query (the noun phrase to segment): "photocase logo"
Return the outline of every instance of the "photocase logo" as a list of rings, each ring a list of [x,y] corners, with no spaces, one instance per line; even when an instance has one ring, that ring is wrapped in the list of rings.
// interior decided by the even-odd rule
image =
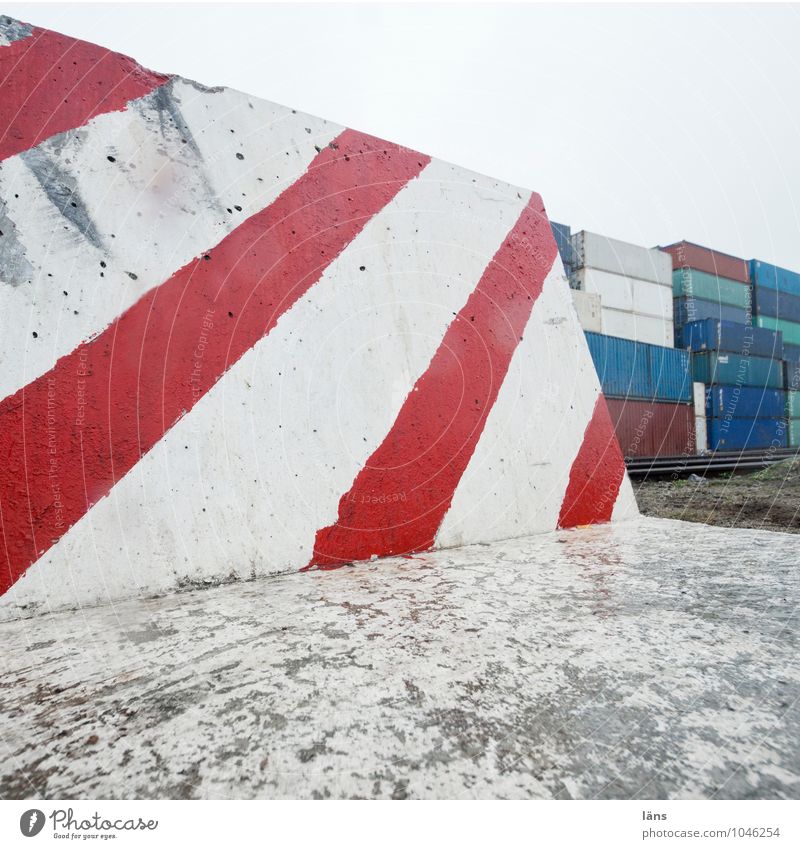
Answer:
[[[23,835],[30,837],[38,835],[44,827],[46,818],[43,812],[37,809],[30,809],[23,813],[20,819],[20,829]]]

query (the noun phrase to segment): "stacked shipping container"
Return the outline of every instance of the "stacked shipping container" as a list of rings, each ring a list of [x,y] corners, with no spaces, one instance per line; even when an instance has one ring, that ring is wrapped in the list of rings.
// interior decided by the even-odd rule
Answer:
[[[695,453],[695,424],[692,403],[692,385],[689,354],[685,351],[595,333],[587,332],[586,337],[603,389],[621,448],[625,457],[677,456]]]
[[[710,450],[743,450],[786,446],[786,435],[781,413],[776,413],[776,398],[782,399],[784,372],[782,361],[783,342],[780,332],[753,326],[753,303],[749,263],[742,259],[687,242],[680,242],[661,249],[672,256],[676,345],[692,352],[694,380],[703,386],[695,395],[699,399],[705,397],[702,413],[706,418],[707,446]]]
[[[607,335],[669,347],[673,345],[671,274],[671,264],[668,257],[656,249],[649,249],[584,231],[571,235],[571,285],[578,290],[599,295],[601,299],[601,320],[602,332]]]
[[[800,388],[800,274],[757,260],[751,260],[749,266],[753,297],[753,311],[756,325],[761,328],[767,328],[782,334],[784,344],[783,385],[786,391],[786,401],[785,414],[787,419],[788,443],[790,447],[800,447],[800,411],[795,394]]]
[[[683,241],[655,251],[581,231],[572,235],[569,226],[552,225],[573,292],[574,302],[604,389],[620,443],[626,456],[655,456],[678,455],[696,450],[730,451],[797,446],[800,442],[800,275],[762,262],[746,260]]]

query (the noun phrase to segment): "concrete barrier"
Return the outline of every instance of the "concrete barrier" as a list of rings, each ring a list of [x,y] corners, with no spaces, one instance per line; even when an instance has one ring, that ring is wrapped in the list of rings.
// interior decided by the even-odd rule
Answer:
[[[208,584],[537,533],[635,515],[635,503],[540,196],[353,130],[233,91],[143,70],[129,58],[0,17],[0,79],[6,79],[0,109],[0,502],[3,550],[0,618]],[[62,64],[54,81],[44,75],[56,59]]]

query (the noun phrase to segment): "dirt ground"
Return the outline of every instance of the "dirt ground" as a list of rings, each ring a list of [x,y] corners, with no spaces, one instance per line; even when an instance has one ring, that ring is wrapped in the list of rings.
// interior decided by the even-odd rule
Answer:
[[[790,459],[763,470],[738,474],[722,473],[702,478],[653,480],[643,481],[634,479],[633,484],[640,510],[645,515],[697,522],[725,527],[751,528],[800,533],[800,459]]]

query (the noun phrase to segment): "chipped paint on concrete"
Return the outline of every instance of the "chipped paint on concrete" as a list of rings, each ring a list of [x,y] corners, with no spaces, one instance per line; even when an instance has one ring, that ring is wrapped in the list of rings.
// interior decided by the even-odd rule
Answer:
[[[60,166],[58,159],[63,136],[57,136],[54,140],[50,140],[35,148],[23,152],[19,155],[34,176],[47,197],[59,213],[95,248],[104,249],[104,244],[78,189],[76,178]]]
[[[13,286],[18,286],[32,281],[35,271],[27,257],[24,246],[20,243],[14,222],[8,215],[6,204],[0,192],[0,284],[4,283]],[[0,186],[2,183],[2,166],[0,166]]]
[[[14,42],[30,36],[33,29],[31,25],[6,16],[0,16],[0,47],[7,46]]]
[[[644,519],[634,522],[395,559],[328,572],[293,575],[3,624],[4,674],[0,690],[2,797],[197,798],[304,797],[467,798],[796,798],[800,792],[800,668],[796,539],[788,535]]]

